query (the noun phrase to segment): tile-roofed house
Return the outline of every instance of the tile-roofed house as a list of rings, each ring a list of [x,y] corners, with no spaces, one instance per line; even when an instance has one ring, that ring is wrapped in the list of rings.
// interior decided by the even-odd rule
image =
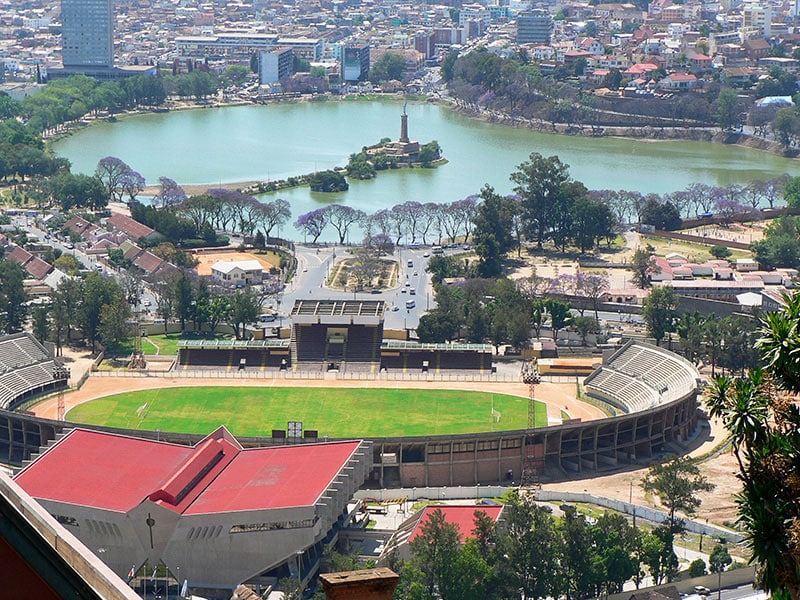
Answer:
[[[31,257],[33,258],[24,265],[25,270],[34,278],[41,281],[55,268],[50,264],[38,257]]]
[[[689,90],[697,84],[697,78],[694,74],[688,73],[673,73],[660,80],[659,85],[660,88],[668,90]]]
[[[165,261],[161,258],[147,251],[143,251],[137,258],[133,260],[134,264],[149,274],[154,273]]]
[[[84,218],[77,216],[71,218],[64,224],[63,229],[73,232],[79,235],[83,236],[84,232],[90,229],[95,226]]]
[[[132,244],[127,246],[124,244],[119,247],[123,250],[123,259],[134,261],[138,257],[144,252],[142,249],[137,246]]]
[[[33,255],[20,246],[14,246],[13,249],[5,254],[5,258],[13,261],[17,263],[23,267],[27,262],[33,258]]]
[[[148,240],[162,237],[157,231],[125,215],[118,214],[114,214],[106,220],[107,227],[115,229],[126,234],[134,240],[138,240],[143,238]]]

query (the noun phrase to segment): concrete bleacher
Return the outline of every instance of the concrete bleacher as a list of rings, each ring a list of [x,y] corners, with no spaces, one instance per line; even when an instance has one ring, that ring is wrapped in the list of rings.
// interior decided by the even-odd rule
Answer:
[[[58,366],[43,346],[27,333],[20,333],[0,338],[0,408],[9,408],[16,402],[33,394],[66,385],[66,380],[62,378],[56,379],[55,372]]]
[[[32,337],[25,333],[19,333],[0,339],[0,372],[9,371],[24,366],[47,360],[49,359],[49,355],[42,345]]]
[[[588,395],[603,400],[629,413],[637,412],[684,397],[696,389],[699,373],[689,361],[667,350],[641,342],[631,341],[609,358],[603,366],[598,369],[584,381],[584,387]]]

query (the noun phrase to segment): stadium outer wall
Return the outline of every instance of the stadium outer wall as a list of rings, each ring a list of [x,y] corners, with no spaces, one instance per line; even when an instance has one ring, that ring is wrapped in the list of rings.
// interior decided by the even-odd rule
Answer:
[[[527,446],[532,448],[540,477],[546,480],[559,480],[579,474],[588,475],[620,465],[644,462],[664,452],[678,453],[697,425],[697,391],[693,390],[681,398],[645,411],[581,423],[572,423],[536,429],[529,433],[524,430],[483,433],[417,437],[369,438],[373,443],[373,472],[365,485],[373,487],[467,485],[495,483],[519,479]],[[0,462],[20,467],[64,431],[77,427],[120,433],[135,437],[150,438],[185,444],[197,443],[203,436],[197,435],[100,427],[40,418],[29,414],[0,410]],[[281,445],[287,440],[251,437],[238,439],[246,447]]]

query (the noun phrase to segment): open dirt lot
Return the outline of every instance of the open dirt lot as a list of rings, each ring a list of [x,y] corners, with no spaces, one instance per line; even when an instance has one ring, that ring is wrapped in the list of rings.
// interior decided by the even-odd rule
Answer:
[[[256,260],[261,264],[265,271],[268,271],[275,266],[263,257],[252,253],[233,251],[222,251],[218,252],[205,252],[196,254],[195,257],[199,262],[195,270],[201,276],[211,276],[211,266],[219,261],[233,261]]]

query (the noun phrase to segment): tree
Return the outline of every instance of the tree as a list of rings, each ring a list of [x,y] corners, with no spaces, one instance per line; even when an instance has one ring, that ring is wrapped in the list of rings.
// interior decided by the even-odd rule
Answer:
[[[658,345],[665,334],[674,331],[674,322],[676,317],[677,301],[677,297],[673,289],[668,286],[660,286],[662,287],[653,288],[645,299],[643,305],[643,315],[646,322],[649,334],[654,337]]]
[[[438,160],[441,156],[441,148],[439,144],[436,140],[432,140],[432,141],[421,146],[417,158],[424,166],[429,166],[433,161]]]
[[[496,193],[493,187],[486,185],[480,192],[481,201],[478,206],[477,213],[474,219],[474,237],[475,249],[480,261],[478,268],[481,277],[495,277],[501,273],[501,258],[512,246],[514,242],[509,227],[513,212],[513,204],[511,200]]]
[[[638,247],[632,256],[630,270],[633,271],[632,280],[633,284],[640,289],[644,289],[650,287],[650,276],[658,272],[658,268],[655,262],[655,258],[647,250]]]
[[[670,202],[661,202],[656,198],[652,197],[648,197],[640,214],[640,222],[651,225],[658,229],[670,231],[681,228],[682,221],[679,210]]]
[[[562,163],[556,155],[546,158],[537,153],[532,153],[528,160],[517,166],[517,171],[511,174],[510,178],[515,185],[514,192],[520,196],[526,220],[540,251],[554,224],[554,218],[555,208],[563,198],[566,192],[568,184],[572,181],[568,172],[568,166]]]
[[[317,172],[310,176],[309,181],[310,188],[312,191],[329,193],[345,191],[349,189],[349,185],[346,180],[343,174],[337,171],[331,170],[325,170]]]
[[[339,243],[343,244],[348,235],[349,230],[352,226],[363,222],[367,215],[363,211],[341,204],[334,204],[327,207],[327,221],[337,232],[339,236]]]
[[[731,256],[732,252],[727,246],[721,245],[714,245],[709,249],[709,253],[715,258],[720,260],[725,259]]]
[[[790,268],[797,268],[800,264],[800,217],[785,215],[774,220],[765,228],[765,238],[750,245],[755,258],[763,268],[783,267]]]
[[[328,224],[328,211],[324,208],[319,208],[299,216],[294,225],[299,230],[303,231],[304,235],[310,235],[312,238],[312,243],[316,243],[318,239]]]
[[[698,577],[703,576],[707,574],[705,561],[701,558],[698,558],[690,563],[688,571],[690,578]]]
[[[678,532],[676,512],[680,511],[689,516],[694,515],[701,502],[698,493],[712,491],[715,486],[707,481],[706,477],[702,475],[696,463],[689,456],[679,457],[673,456],[651,466],[641,485],[645,492],[656,494],[669,513],[668,523],[670,532],[674,534]]]
[[[550,322],[553,333],[553,338],[556,342],[558,338],[558,332],[568,325],[571,321],[570,303],[558,300],[549,297],[545,302],[546,309],[550,319]]]
[[[84,281],[83,290],[83,295],[80,302],[79,315],[79,324],[84,337],[90,342],[93,353],[96,348],[96,343],[100,338],[102,318],[104,307],[118,303],[124,303],[127,307],[127,300],[118,284],[112,279],[104,277],[96,272],[91,272]]]
[[[406,60],[402,55],[392,52],[385,52],[370,68],[369,79],[374,83],[378,83],[390,80],[402,80],[406,69]]]
[[[365,180],[374,178],[376,174],[376,169],[365,152],[355,153],[350,155],[348,163],[346,167],[347,177],[361,180]]]
[[[793,177],[787,180],[783,188],[783,198],[789,208],[800,208],[800,177]]]
[[[166,177],[159,177],[160,190],[159,193],[155,196],[154,201],[160,204],[162,208],[174,205],[179,204],[185,200],[188,197],[182,187],[177,184],[174,180]]]
[[[248,323],[252,323],[256,321],[261,310],[261,306],[258,297],[254,291],[246,288],[247,289],[237,289],[229,296],[229,309],[226,318],[229,325],[234,329],[234,333],[237,340],[244,339],[244,326]]]
[[[728,430],[732,452],[738,464],[738,477],[742,482],[742,490],[737,497],[739,525],[743,530],[755,564],[757,584],[775,597],[796,600],[800,597],[800,559],[796,550],[800,539],[796,524],[800,521],[797,499],[800,495],[800,467],[795,459],[800,452],[800,412],[794,402],[794,395],[800,392],[800,371],[797,367],[797,357],[800,351],[800,292],[785,296],[785,308],[762,316],[760,336],[757,344],[765,370],[751,369],[745,377],[718,376],[711,382],[706,395],[709,414],[712,418],[721,418]]]
[[[130,324],[131,310],[130,304],[124,298],[120,297],[115,302],[103,305],[100,314],[100,323],[98,329],[99,338],[106,348],[112,351],[118,351],[131,337],[134,333],[132,325]]]
[[[35,338],[41,343],[43,343],[49,339],[51,322],[50,324],[49,306],[39,305],[32,310],[32,332]]]
[[[587,316],[577,316],[572,319],[572,324],[581,337],[582,345],[586,347],[586,339],[590,333],[597,333],[599,330],[599,323],[597,319]]]
[[[23,284],[26,275],[22,267],[18,263],[0,258],[0,328],[8,334],[21,330],[24,323],[27,312],[25,303],[28,299]]]
[[[130,202],[134,202],[139,193],[143,191],[146,183],[145,178],[138,172],[128,168],[122,175],[119,182],[121,192],[128,196]]]
[[[412,540],[410,548],[415,561],[423,576],[423,582],[428,592],[432,597],[437,592],[445,600],[451,597],[455,600],[455,596],[450,596],[451,586],[454,580],[452,571],[458,550],[460,533],[456,526],[447,522],[441,509],[434,509],[422,524],[421,534]]]
[[[511,495],[505,509],[504,514],[508,535],[503,537],[498,545],[498,555],[505,558],[498,565],[498,579],[504,582],[508,593],[504,597],[515,596],[521,588],[523,598],[530,599],[558,598],[563,590],[563,581],[561,563],[563,552],[563,538],[559,534],[553,517],[549,508],[537,505],[530,495],[521,495],[515,490]]]
[[[721,89],[717,99],[717,107],[716,111],[717,121],[720,127],[724,131],[740,130],[742,123],[742,113],[738,106],[738,95],[735,90],[726,87]]]
[[[709,557],[709,568],[712,573],[721,573],[733,562],[728,550],[727,545],[718,543],[713,549]]]
[[[582,273],[577,274],[575,282],[575,292],[576,294],[590,299],[595,315],[595,319],[599,321],[598,311],[600,298],[604,292],[608,289],[609,283],[608,275],[605,273]]]
[[[132,170],[124,161],[116,157],[108,156],[100,159],[94,174],[104,185],[108,196],[111,200],[119,202],[123,194],[122,181],[126,173]]]

